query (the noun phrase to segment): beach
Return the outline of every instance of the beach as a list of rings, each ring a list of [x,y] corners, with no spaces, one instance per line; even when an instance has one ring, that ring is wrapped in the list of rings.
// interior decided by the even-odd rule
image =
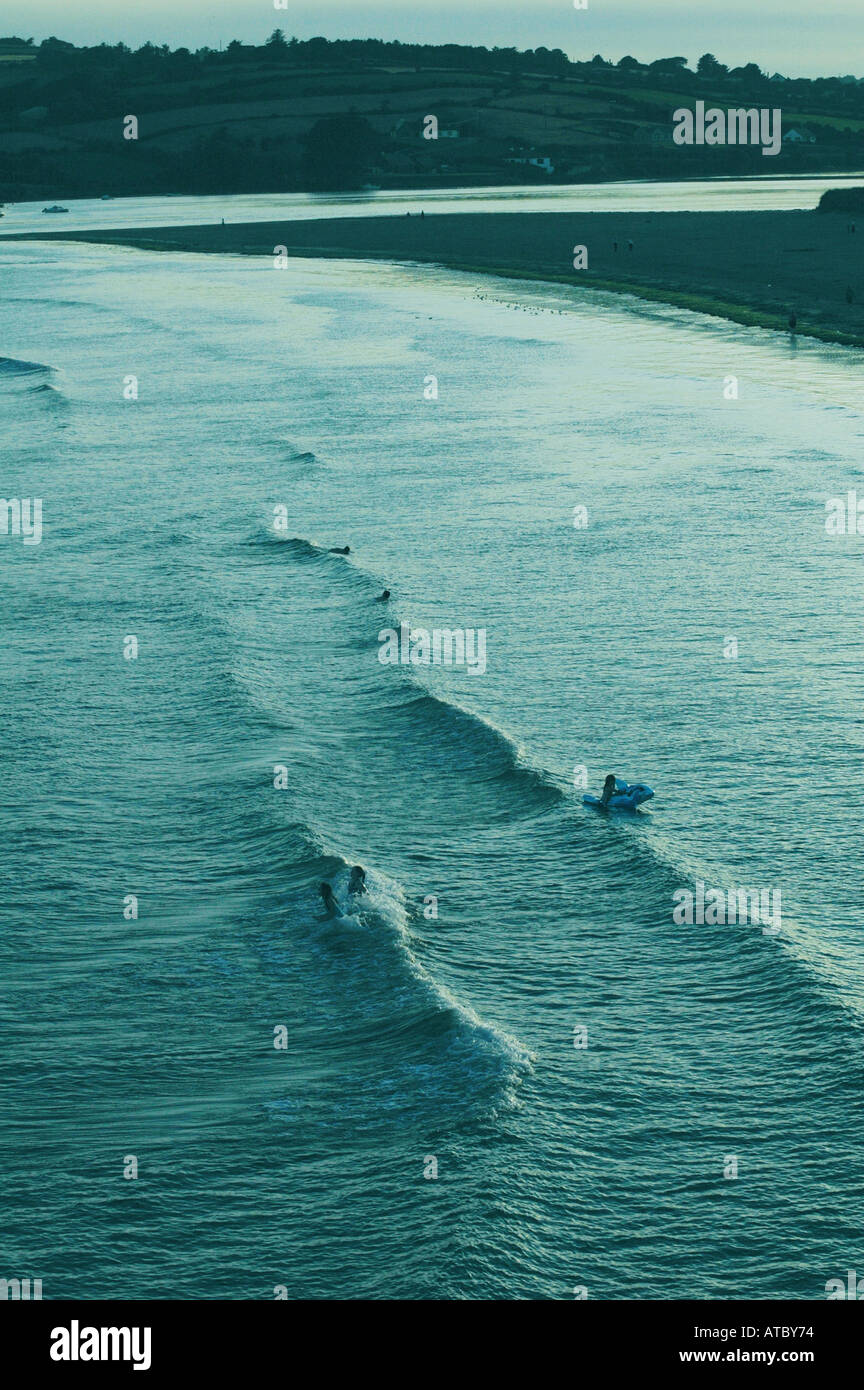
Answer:
[[[285,247],[288,256],[418,262],[523,279],[535,279],[626,293],[722,317],[737,323],[788,332],[790,315],[794,313],[797,334],[852,346],[864,346],[864,276],[860,259],[864,222],[853,232],[854,217],[807,211],[699,212],[633,213],[460,213],[319,219],[78,232],[39,232],[41,238],[136,246],[143,249],[272,256],[276,247]],[[575,270],[573,247],[587,248],[587,267]]]

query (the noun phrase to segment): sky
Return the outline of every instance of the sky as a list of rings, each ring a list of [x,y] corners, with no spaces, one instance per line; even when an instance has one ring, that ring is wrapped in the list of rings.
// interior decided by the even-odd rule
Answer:
[[[458,42],[500,46],[561,48],[572,58],[584,59],[598,52],[615,61],[628,53],[643,62],[680,53],[693,64],[707,50],[732,67],[753,60],[767,71],[806,76],[864,74],[864,0],[692,0],[588,0],[588,9],[576,10],[572,0],[367,0],[318,0],[313,4],[284,0],[2,0],[0,33],[40,40],[52,34],[79,44],[123,41],[134,47],[148,40],[191,48],[223,45],[234,39],[260,44],[275,27],[304,39],[318,34],[328,38],[396,38],[406,42]]]

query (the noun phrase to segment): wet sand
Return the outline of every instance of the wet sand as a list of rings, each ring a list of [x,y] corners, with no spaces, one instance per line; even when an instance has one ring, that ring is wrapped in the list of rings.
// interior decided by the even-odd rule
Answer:
[[[622,291],[751,324],[789,332],[790,313],[795,315],[797,333],[864,348],[864,219],[812,211],[753,212],[436,214],[138,229],[107,232],[44,233],[37,239],[59,239],[134,246],[147,249],[273,256],[275,247],[284,246],[290,256],[376,259],[433,263],[473,271]],[[587,247],[587,269],[573,269],[573,247]]]

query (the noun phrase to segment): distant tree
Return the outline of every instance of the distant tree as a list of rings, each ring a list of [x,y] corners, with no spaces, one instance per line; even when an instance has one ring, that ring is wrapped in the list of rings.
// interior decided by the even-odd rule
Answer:
[[[649,64],[649,71],[661,72],[666,71],[679,72],[687,68],[687,61],[686,57],[680,56],[673,56],[675,57],[661,58]]]
[[[617,65],[618,68],[628,70],[637,70],[642,66],[636,59],[629,55],[626,55],[620,59]]]
[[[712,53],[705,53],[699,59],[697,65],[697,71],[701,77],[714,78],[722,76],[728,72],[728,68],[719,62]]]
[[[748,63],[746,65],[732,69],[730,73],[731,77],[739,79],[743,82],[751,84],[764,82],[765,77],[758,65],[754,63]]]
[[[173,76],[182,79],[191,77],[197,72],[199,65],[198,60],[185,48],[178,48],[171,56],[169,60],[169,69]]]
[[[51,36],[42,41],[36,51],[36,60],[41,68],[54,72],[68,67],[68,60],[75,52],[74,45]]]
[[[37,52],[38,59],[49,59],[74,52],[74,45],[51,36],[42,41],[39,46]]]
[[[529,62],[529,66],[549,72],[566,72],[569,68],[569,60],[562,50],[558,49],[550,50],[542,46],[534,50],[533,55],[529,50],[525,56]],[[487,58],[488,54],[481,50],[482,56]]]
[[[380,139],[364,117],[353,115],[337,115],[321,118],[315,122],[305,137],[304,171],[306,186],[314,190],[335,190],[361,187],[367,178],[370,166],[380,146]]]
[[[273,50],[282,50],[287,48],[288,46],[283,30],[276,27],[267,40],[265,46]]]

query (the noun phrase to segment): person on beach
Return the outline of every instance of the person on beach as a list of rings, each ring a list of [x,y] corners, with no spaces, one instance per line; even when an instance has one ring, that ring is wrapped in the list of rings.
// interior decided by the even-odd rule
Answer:
[[[615,774],[608,774],[605,779],[604,785],[599,804],[601,809],[608,809],[609,801],[616,791],[616,778]]]
[[[349,895],[359,895],[367,892],[365,883],[366,875],[365,871],[360,865],[352,867],[349,878],[348,889]]]

